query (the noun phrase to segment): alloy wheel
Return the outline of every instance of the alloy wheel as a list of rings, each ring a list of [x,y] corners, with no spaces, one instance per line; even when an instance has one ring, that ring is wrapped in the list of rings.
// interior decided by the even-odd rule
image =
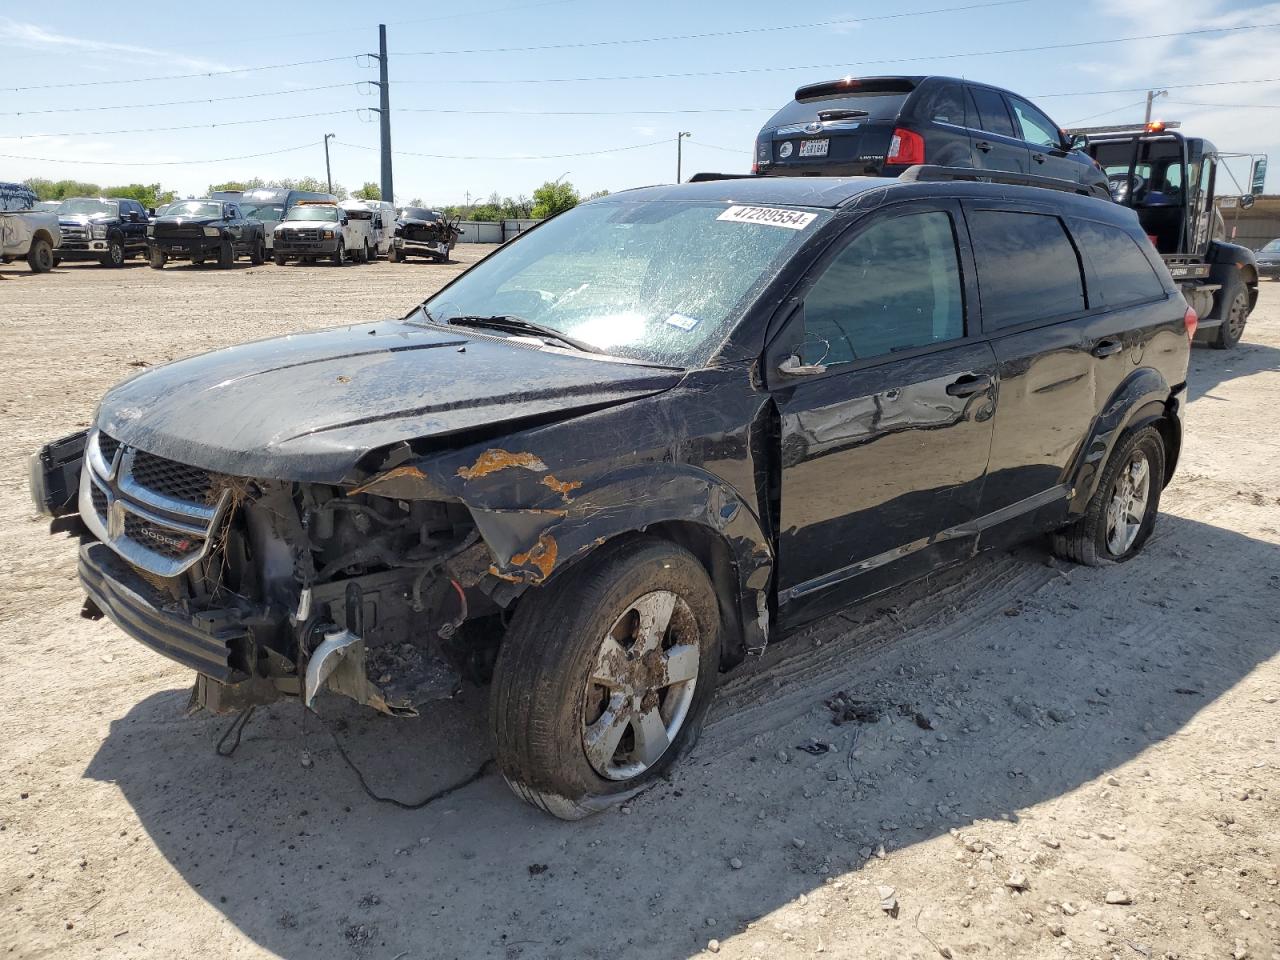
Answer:
[[[1146,516],[1151,487],[1150,467],[1146,455],[1140,450],[1134,450],[1124,468],[1117,475],[1113,484],[1111,498],[1106,509],[1106,541],[1108,550],[1114,557],[1122,557],[1131,549],[1138,536]]]

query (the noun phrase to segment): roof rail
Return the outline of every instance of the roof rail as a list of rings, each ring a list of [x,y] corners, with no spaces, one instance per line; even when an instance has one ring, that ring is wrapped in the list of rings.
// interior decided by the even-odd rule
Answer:
[[[758,174],[746,173],[728,173],[706,172],[700,172],[691,176],[686,182],[691,183],[695,183],[742,179],[754,178],[759,176]]]
[[[1040,176],[1013,171],[931,165],[914,165],[900,174],[898,180],[914,182],[957,181],[976,181],[1045,188],[1088,196],[1098,196],[1091,187],[1080,182]]]

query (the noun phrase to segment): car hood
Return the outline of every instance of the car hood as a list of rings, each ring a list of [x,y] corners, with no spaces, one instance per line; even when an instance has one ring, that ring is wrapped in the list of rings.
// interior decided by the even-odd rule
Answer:
[[[118,219],[117,215],[103,213],[103,214],[88,215],[84,214],[68,215],[58,215],[59,224],[78,225],[84,225],[92,223],[101,223],[109,221],[114,221]]]
[[[163,216],[151,220],[151,224],[168,224],[181,225],[185,224],[206,225],[220,220],[222,218],[216,216],[208,217]]]
[[[405,441],[441,438],[517,420],[565,416],[665,390],[679,381],[681,372],[594,358],[507,339],[388,320],[381,323],[342,327],[245,344],[154,368],[113,388],[101,402],[97,426],[121,442],[173,460],[232,475],[330,483],[363,479],[357,464],[366,453]]]

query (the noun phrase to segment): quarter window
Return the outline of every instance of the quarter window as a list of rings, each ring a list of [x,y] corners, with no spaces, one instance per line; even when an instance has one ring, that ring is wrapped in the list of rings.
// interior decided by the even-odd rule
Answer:
[[[1061,220],[1057,216],[1009,211],[976,210],[969,213],[968,220],[976,258],[984,328],[988,331],[1082,311],[1085,307],[1084,285],[1078,256]]]
[[[1062,137],[1055,124],[1038,110],[1020,99],[1011,97],[1009,101],[1021,128],[1021,139],[1033,145],[1051,147],[1061,147]]]
[[[817,362],[824,352],[827,365],[871,358],[964,337],[964,307],[954,227],[949,213],[935,211],[883,219],[859,233],[826,269],[805,298],[805,333],[807,341],[817,341],[816,346],[806,345],[805,354]]]
[[[1136,240],[1124,231],[1112,226],[1091,221],[1073,221],[1072,232],[1089,256],[1103,297],[1108,308],[1160,299],[1165,296],[1164,287]]]
[[[945,83],[936,87],[926,95],[917,116],[922,116],[930,120],[962,126],[968,126],[962,86],[952,83]]]
[[[1021,139],[1020,135],[1016,133],[1005,104],[1004,98],[999,92],[987,88],[974,86],[969,88],[976,106],[977,124],[983,131],[1008,137]]]

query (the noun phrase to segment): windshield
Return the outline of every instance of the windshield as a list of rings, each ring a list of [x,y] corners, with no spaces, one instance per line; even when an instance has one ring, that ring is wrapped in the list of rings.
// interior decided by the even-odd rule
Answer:
[[[209,218],[218,218],[222,216],[222,207],[220,203],[205,201],[180,201],[172,204],[164,210],[164,215],[170,217]]]
[[[439,214],[433,211],[423,208],[406,207],[400,210],[397,215],[401,219],[415,219],[427,221],[434,221],[439,219]]]
[[[241,202],[240,207],[243,216],[247,218],[269,221],[278,221],[282,219],[284,208],[283,203],[259,203]]]
[[[118,215],[118,203],[114,201],[82,198],[74,198],[63,201],[59,206],[58,211],[60,215],[68,215],[94,217],[113,217]]]
[[[827,211],[730,206],[717,202],[597,201],[562,214],[492,254],[426,303],[434,323],[465,316],[516,316],[552,329],[610,354],[657,364],[687,367],[702,365],[723,342],[747,306],[799,245],[831,216]]]
[[[295,206],[288,210],[286,219],[294,221],[337,221],[339,217],[339,212],[336,208],[324,206]]]
[[[1260,252],[1271,253],[1280,253],[1280,239],[1274,239],[1261,248]]]
[[[1181,149],[1179,143],[1162,141],[1150,142],[1144,141],[1139,146],[1135,164],[1134,145],[1131,141],[1099,144],[1094,155],[1106,174],[1113,198],[1116,202],[1133,207],[1160,207],[1181,205],[1185,198]],[[1133,163],[1133,179],[1129,181],[1130,163]]]

